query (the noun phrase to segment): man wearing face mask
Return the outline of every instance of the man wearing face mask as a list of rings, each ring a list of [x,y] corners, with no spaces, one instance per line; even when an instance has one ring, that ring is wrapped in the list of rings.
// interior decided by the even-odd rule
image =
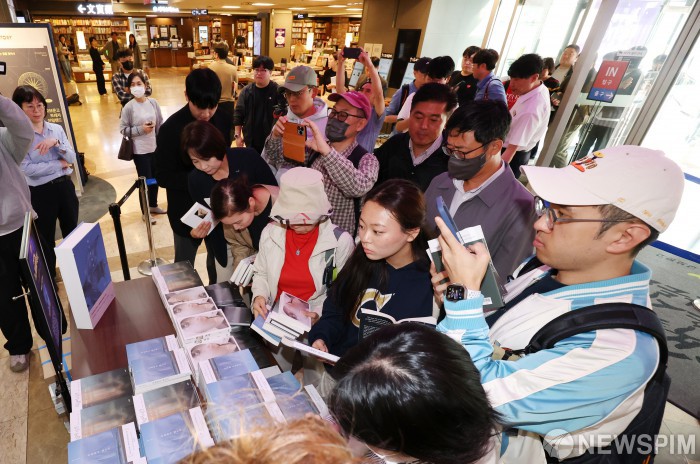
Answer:
[[[427,218],[430,227],[435,227],[434,218],[438,215],[436,198],[442,196],[459,230],[478,225],[482,227],[494,265],[503,282],[521,262],[532,254],[534,234],[533,225],[536,219],[533,195],[516,180],[511,170],[501,158],[501,149],[510,127],[511,117],[506,106],[494,100],[484,100],[472,102],[456,110],[447,122],[445,130],[447,136],[443,150],[448,158],[448,171],[434,178],[426,192]]]
[[[307,133],[314,134],[306,142],[308,148],[312,150],[306,161],[306,165],[321,172],[323,176],[324,189],[333,208],[333,223],[354,235],[356,231],[359,214],[359,201],[374,185],[377,179],[379,167],[377,158],[356,142],[357,134],[367,125],[367,118],[371,113],[371,106],[366,96],[362,92],[353,91],[340,94],[334,93],[329,96],[329,100],[337,103],[328,112],[328,118],[324,134],[316,123],[310,119],[306,119],[302,122],[307,128]]]
[[[129,48],[118,50],[116,57],[116,62],[120,64],[119,71],[114,73],[112,79],[112,86],[123,108],[135,95],[127,91],[127,81],[131,73],[135,71],[140,71],[143,75],[145,79],[144,96],[150,96],[152,92],[148,76],[146,73],[139,69],[134,69],[134,63],[133,52]]]

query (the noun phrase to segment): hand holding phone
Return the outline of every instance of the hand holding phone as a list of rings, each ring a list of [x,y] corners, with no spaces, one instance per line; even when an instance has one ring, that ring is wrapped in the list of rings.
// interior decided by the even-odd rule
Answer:
[[[287,159],[301,163],[305,162],[306,130],[306,126],[290,122],[286,122],[284,125],[284,131],[282,143],[283,155]]]
[[[441,195],[436,198],[438,212],[440,216],[449,229],[460,244],[464,245],[464,241],[459,232],[458,228],[449,212],[449,210],[446,205]]]
[[[358,59],[360,55],[362,50],[360,48],[354,47],[344,47],[343,51],[343,55],[345,59]]]

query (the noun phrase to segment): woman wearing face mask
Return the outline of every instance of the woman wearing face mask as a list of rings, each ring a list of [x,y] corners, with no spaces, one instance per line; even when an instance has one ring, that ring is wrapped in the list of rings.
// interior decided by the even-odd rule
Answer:
[[[136,38],[134,34],[130,34],[129,39],[128,48],[132,51],[134,59],[134,65],[133,63],[134,68],[139,70],[143,69],[142,62],[142,58],[139,44],[137,43]]]
[[[138,175],[150,179],[155,177],[154,154],[156,147],[156,136],[163,121],[161,110],[159,104],[155,99],[146,96],[145,76],[138,70],[130,74],[127,80],[126,90],[134,97],[126,104],[122,110],[120,121],[120,131],[122,135],[132,137],[134,149],[133,159]],[[145,205],[140,205],[144,221],[149,216],[152,224],[156,222],[149,214],[163,214],[167,212],[158,207],[158,187],[156,183],[147,187],[148,191],[149,211],[145,211]]]
[[[309,342],[317,349],[340,356],[359,342],[359,327],[363,309],[378,311],[398,319],[437,316],[440,310],[434,301],[429,272],[429,261],[426,254],[427,236],[425,229],[425,203],[422,192],[413,182],[400,179],[392,179],[381,184],[370,191],[365,198],[361,213],[358,234],[361,245],[357,247],[347,264],[339,274],[324,305],[322,315],[318,323],[313,326],[309,334]],[[322,394],[326,393],[333,382],[327,377],[321,386]]]
[[[245,175],[236,179],[224,179],[216,183],[211,192],[210,201],[213,218],[223,223],[223,232],[230,249],[230,254],[234,260],[232,266],[234,271],[241,260],[258,252],[262,232],[270,220],[270,212],[278,196],[279,190],[278,186],[256,184],[250,185]]]
[[[186,157],[183,162],[193,165],[196,169],[191,170],[188,175],[188,189],[192,200],[206,206],[208,200],[211,207],[211,196],[212,190],[217,182],[224,179],[234,180],[244,175],[252,185],[258,184],[276,186],[277,182],[269,167],[255,150],[250,148],[230,148],[219,130],[207,121],[193,121],[184,128],[181,138],[182,147]],[[194,239],[204,239],[209,253],[213,253],[215,257],[216,275],[215,282],[223,282],[230,278],[234,270],[232,256],[224,235],[223,224],[218,224],[210,234],[210,221],[205,221],[189,232]]]

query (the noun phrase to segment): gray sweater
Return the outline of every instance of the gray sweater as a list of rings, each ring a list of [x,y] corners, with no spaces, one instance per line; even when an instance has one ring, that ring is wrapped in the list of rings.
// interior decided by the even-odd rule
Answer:
[[[18,167],[31,148],[34,138],[34,132],[30,121],[26,114],[10,99],[0,95],[0,119],[5,127],[0,127],[0,235],[6,235],[17,230],[23,226],[24,218],[26,212],[32,211],[29,189],[24,175]]]

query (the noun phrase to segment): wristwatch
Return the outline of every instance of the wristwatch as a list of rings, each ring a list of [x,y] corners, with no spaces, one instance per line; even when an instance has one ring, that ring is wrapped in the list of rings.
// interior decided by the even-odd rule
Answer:
[[[445,298],[447,301],[454,302],[462,301],[462,300],[475,298],[481,294],[481,292],[468,289],[464,286],[460,284],[456,283],[448,284],[445,294]]]

